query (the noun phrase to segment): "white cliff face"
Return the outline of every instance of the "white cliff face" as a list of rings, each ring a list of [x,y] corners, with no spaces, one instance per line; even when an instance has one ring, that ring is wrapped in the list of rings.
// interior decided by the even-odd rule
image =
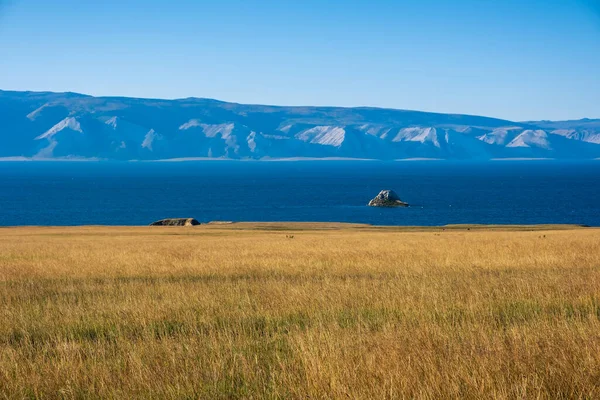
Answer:
[[[494,145],[499,145],[503,146],[511,142],[515,135],[523,129],[519,127],[501,127],[493,130],[478,137],[478,139],[486,143]]]
[[[187,122],[179,126],[179,130],[187,130],[191,128],[198,127],[199,127],[202,125],[200,121],[196,119],[192,119]]]
[[[562,136],[566,138],[574,140],[579,141],[596,144],[600,144],[600,130],[597,132],[585,129],[581,130],[569,129],[560,129],[551,131],[550,134]]]
[[[143,141],[141,145],[141,147],[146,149],[150,151],[153,151],[153,144],[156,140],[161,138],[161,135],[160,135],[153,130],[155,129],[150,129],[146,135],[145,136]]]
[[[225,124],[200,124],[206,137],[210,138],[215,137],[219,134],[224,140],[230,137],[233,130],[235,126],[233,123],[229,123]]]
[[[49,106],[48,104],[45,104],[40,107],[36,109],[30,113],[26,116],[29,120],[34,121],[38,118],[43,111],[43,110]]]
[[[209,138],[220,136],[224,139],[227,139],[231,134],[235,127],[234,123],[213,124],[209,124],[203,123],[198,119],[192,119],[187,122],[179,126],[179,131],[184,131],[189,130],[193,128],[200,128],[206,137]]]
[[[378,137],[383,139],[388,136],[386,135],[390,132],[391,128],[384,125],[379,125],[365,124],[361,126],[360,125],[359,130],[363,132],[367,135]]]
[[[256,143],[256,132],[252,131],[248,136],[246,139],[247,139],[248,149],[249,147],[250,151],[254,153],[256,149],[257,144]]]
[[[552,149],[546,132],[542,130],[525,130],[509,143],[506,147],[535,147],[545,149]]]
[[[432,144],[434,146],[440,148],[440,143],[437,134],[436,128],[429,127],[425,128],[418,127],[402,128],[391,141],[394,142],[400,142],[404,141],[426,143]]]
[[[344,141],[346,132],[342,127],[330,126],[318,126],[306,130],[296,135],[296,138],[304,142],[308,142],[313,144],[317,144],[337,147],[341,146]]]
[[[69,129],[77,132],[82,133],[81,125],[76,119],[72,117],[68,117],[59,122],[51,128],[42,134],[36,137],[37,140],[44,139],[51,139],[55,135],[60,132],[66,129]]]
[[[278,130],[281,132],[285,133],[289,133],[290,129],[294,126],[292,124],[288,124],[284,126],[279,128]]]
[[[114,116],[105,121],[105,124],[113,128],[114,129],[116,129],[118,125],[118,117]]]

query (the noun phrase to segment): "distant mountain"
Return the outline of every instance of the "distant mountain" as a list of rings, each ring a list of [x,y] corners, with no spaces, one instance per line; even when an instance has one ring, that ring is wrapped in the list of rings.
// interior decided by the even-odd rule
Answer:
[[[0,157],[55,158],[73,157],[118,160],[153,160],[179,158],[216,158],[249,159],[304,157],[316,158],[337,157],[380,159],[427,158],[456,159],[526,158],[564,158],[583,159],[600,157],[600,120],[515,122],[487,117],[361,107],[357,108],[323,107],[285,107],[228,103],[209,99],[192,98],[173,100],[145,99],[117,97],[95,97],[73,93],[27,92],[0,91]]]

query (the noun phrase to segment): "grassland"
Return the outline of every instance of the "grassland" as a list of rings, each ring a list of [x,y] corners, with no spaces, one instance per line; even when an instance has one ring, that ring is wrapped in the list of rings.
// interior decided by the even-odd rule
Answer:
[[[500,398],[600,398],[600,229],[565,227],[519,227],[422,229],[371,228],[359,225],[237,224],[179,228],[146,227],[0,228],[0,398]]]

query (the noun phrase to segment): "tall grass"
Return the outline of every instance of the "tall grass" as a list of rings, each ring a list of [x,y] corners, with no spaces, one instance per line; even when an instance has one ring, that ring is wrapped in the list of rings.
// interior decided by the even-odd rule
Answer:
[[[240,229],[229,227],[167,228],[11,228],[0,230],[0,398],[484,398],[600,398],[600,229],[530,231],[434,230],[421,232],[369,229]]]

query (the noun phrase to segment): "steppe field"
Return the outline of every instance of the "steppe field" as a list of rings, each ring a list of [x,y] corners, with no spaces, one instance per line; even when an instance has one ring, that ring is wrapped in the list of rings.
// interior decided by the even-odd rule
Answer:
[[[359,225],[282,223],[211,225],[192,227],[28,227],[0,228],[0,398],[216,399],[220,398],[281,399],[377,399],[415,398],[548,399],[600,399],[600,229],[569,226],[510,227],[378,228]]]

